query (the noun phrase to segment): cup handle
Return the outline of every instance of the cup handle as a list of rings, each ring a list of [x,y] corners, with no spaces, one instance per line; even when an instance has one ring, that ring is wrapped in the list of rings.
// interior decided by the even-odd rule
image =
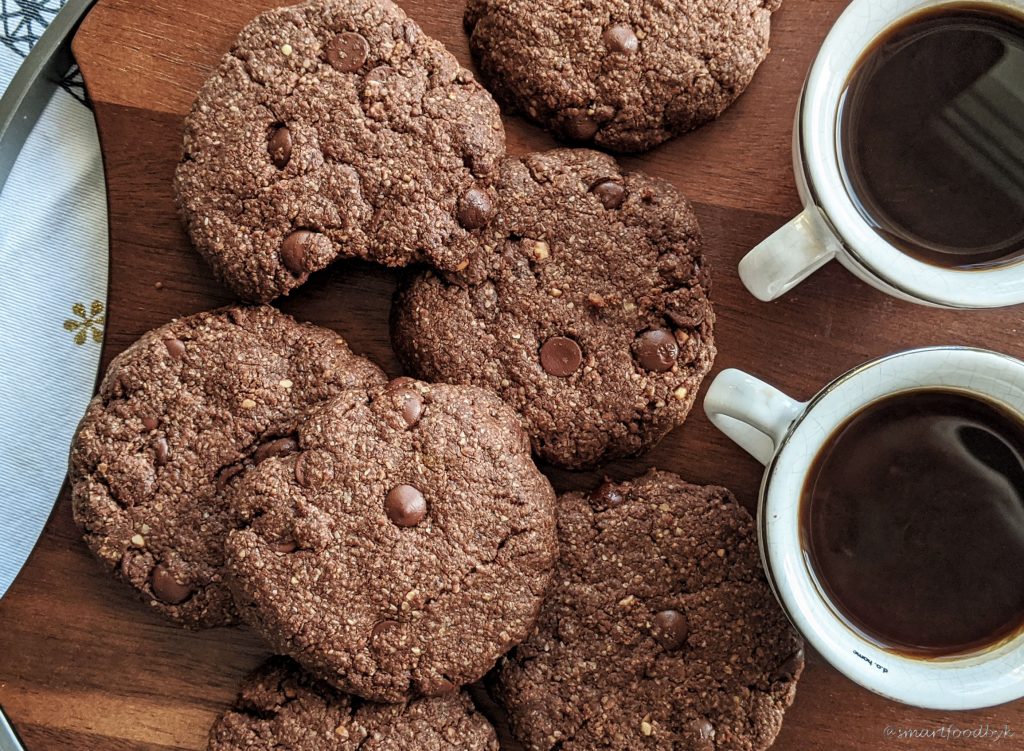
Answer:
[[[790,398],[777,389],[742,371],[734,369],[727,369],[719,374],[711,385],[704,401],[704,409],[712,423],[742,448],[765,466],[769,463],[780,446],[791,425],[807,406]]]
[[[774,300],[783,295],[834,258],[843,246],[815,205],[808,205],[805,210],[762,242],[747,254],[739,263],[739,275],[745,287],[758,299],[766,302]]]

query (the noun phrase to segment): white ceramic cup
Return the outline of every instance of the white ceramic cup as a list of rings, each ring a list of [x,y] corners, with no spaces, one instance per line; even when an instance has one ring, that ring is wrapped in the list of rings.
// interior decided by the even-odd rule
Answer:
[[[890,699],[925,708],[960,710],[991,706],[1024,697],[1024,634],[971,654],[939,658],[915,658],[884,649],[852,627],[841,617],[811,571],[801,540],[799,507],[805,480],[820,449],[846,420],[872,402],[896,393],[927,388],[961,390],[999,404],[1024,419],[1024,363],[1008,356],[977,349],[946,347],[911,350],[872,361],[841,376],[806,403],[796,402],[771,386],[739,370],[723,370],[710,387],[703,406],[714,425],[766,466],[758,507],[758,534],[763,565],[771,586],[792,623],[825,659],[855,682]]]
[[[739,264],[739,276],[749,291],[762,302],[780,297],[833,259],[867,283],[895,297],[920,304],[951,308],[992,308],[1024,303],[1024,260],[1000,266],[969,270],[937,267],[915,259],[888,243],[867,221],[850,198],[842,176],[837,136],[842,95],[849,77],[864,51],[881,35],[900,20],[928,8],[962,4],[957,0],[853,0],[829,33],[809,73],[797,111],[793,153],[796,180],[804,211],[751,251]],[[1024,15],[1024,0],[984,0],[978,3]]]

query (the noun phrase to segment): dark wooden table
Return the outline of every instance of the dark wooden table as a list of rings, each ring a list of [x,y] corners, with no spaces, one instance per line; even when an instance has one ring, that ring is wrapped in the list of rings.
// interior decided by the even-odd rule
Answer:
[[[720,355],[716,366],[745,368],[803,399],[833,376],[869,358],[903,348],[933,344],[972,344],[1024,357],[1019,329],[1022,309],[958,313],[916,307],[886,298],[833,265],[776,304],[759,304],[740,285],[735,266],[746,251],[800,210],[789,161],[792,118],[804,75],[825,33],[846,4],[841,0],[787,0],[774,22],[773,51],[745,96],[716,123],[626,163],[674,182],[694,201],[714,264]],[[103,575],[73,528],[67,496],[63,495],[35,553],[0,607],[0,698],[32,751],[202,749],[213,717],[233,700],[239,679],[267,653],[259,639],[241,628],[188,633],[162,621],[136,600],[132,591]],[[276,0],[101,0],[77,35],[75,51],[95,106],[105,161],[110,203],[110,290],[103,364],[147,330],[173,318],[231,301],[190,247],[175,214],[171,178],[179,154],[181,121],[200,85],[243,24]],[[859,689],[813,655],[776,748],[786,751],[1024,747],[1024,702],[963,714],[920,711],[890,702]],[[364,264],[345,262],[322,274],[281,306],[290,313],[334,328],[392,373],[399,370],[388,343],[387,314],[396,273]],[[762,469],[709,425],[698,409],[687,423],[647,456],[609,466],[608,474],[623,478],[653,465],[679,472],[694,481],[727,484],[752,508]],[[459,0],[403,0],[404,8],[423,26],[469,65]],[[901,729],[975,728],[987,724],[1019,734],[1003,741],[892,738]],[[553,146],[550,136],[512,117],[507,122],[510,152],[519,153]],[[550,472],[558,488],[592,486],[596,473]]]

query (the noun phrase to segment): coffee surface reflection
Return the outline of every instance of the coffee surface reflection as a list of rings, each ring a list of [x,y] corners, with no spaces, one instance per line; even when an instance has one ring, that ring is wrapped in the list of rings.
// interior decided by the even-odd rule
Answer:
[[[862,57],[848,81],[841,105],[837,147],[840,153],[848,193],[865,218],[889,242],[914,258],[939,266],[966,269],[982,268],[1024,260],[1024,18],[980,4],[959,4],[925,11],[888,30]]]
[[[920,390],[893,395],[867,406],[838,429],[821,449],[806,479],[799,513],[805,557],[825,594],[844,619],[881,646],[904,654],[933,657],[968,653],[1002,641],[1024,629],[1024,425],[1020,417],[982,399],[956,391]]]

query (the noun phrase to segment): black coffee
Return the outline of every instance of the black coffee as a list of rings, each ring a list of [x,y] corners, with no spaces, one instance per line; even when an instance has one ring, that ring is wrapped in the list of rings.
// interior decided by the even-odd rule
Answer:
[[[1024,423],[1002,408],[960,392],[923,390],[897,394],[868,406],[838,429],[818,455],[805,483],[800,511],[803,546],[810,566],[828,598],[849,623],[884,648],[911,655],[938,656],[961,654],[994,644],[1024,629]]]
[[[863,215],[887,240],[915,258],[943,267],[976,268],[1010,262],[1024,256],[1024,17],[977,4],[963,4],[925,11],[888,30],[863,56],[848,81],[840,112],[840,148],[848,191]]]

